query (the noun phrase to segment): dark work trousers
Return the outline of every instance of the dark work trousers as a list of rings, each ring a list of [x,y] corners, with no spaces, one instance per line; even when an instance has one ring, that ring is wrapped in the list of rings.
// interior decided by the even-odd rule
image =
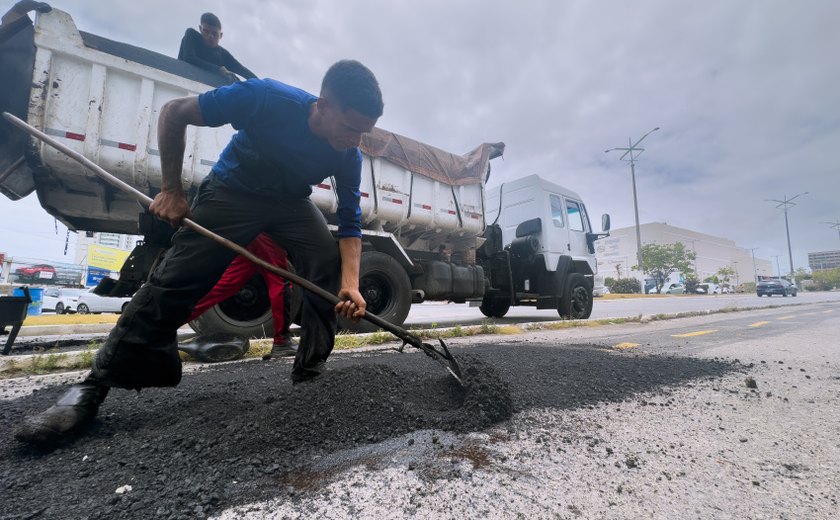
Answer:
[[[181,364],[177,349],[177,329],[185,323],[195,305],[217,282],[237,254],[192,230],[183,227],[172,237],[173,244],[148,281],[134,296],[96,356],[88,381],[102,385],[133,389],[158,386],[176,386],[181,378]],[[309,199],[291,199],[263,198],[233,190],[216,181],[203,182],[192,206],[192,220],[210,230],[244,247],[263,231],[289,252],[298,274],[335,295],[340,287],[340,257],[338,245],[329,230],[322,214]],[[292,375],[303,378],[318,372],[320,363],[326,360],[333,348],[336,328],[334,305],[304,290],[302,313],[302,331]]]

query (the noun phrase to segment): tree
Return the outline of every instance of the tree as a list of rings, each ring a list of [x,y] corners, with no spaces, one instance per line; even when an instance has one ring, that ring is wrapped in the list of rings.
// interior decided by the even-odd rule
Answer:
[[[724,266],[719,269],[716,274],[718,275],[721,281],[721,285],[728,287],[730,286],[730,278],[736,274],[733,268],[728,266]]]
[[[693,274],[692,263],[697,255],[692,251],[686,250],[684,244],[678,242],[674,244],[646,244],[642,246],[642,272],[652,277],[655,281],[657,293],[661,290],[662,286],[671,274],[679,272],[686,276]],[[639,265],[633,268],[638,269]]]
[[[795,270],[794,277],[798,285],[804,280],[812,279],[812,274],[808,272],[805,268],[800,267]]]

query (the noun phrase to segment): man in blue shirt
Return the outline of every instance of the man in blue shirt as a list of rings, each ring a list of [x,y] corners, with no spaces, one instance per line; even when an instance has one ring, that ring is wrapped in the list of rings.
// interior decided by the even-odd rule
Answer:
[[[299,274],[343,300],[335,306],[306,291],[302,309],[302,333],[291,376],[293,384],[317,378],[334,345],[337,315],[358,320],[365,312],[365,302],[359,291],[359,266],[361,250],[360,207],[361,154],[358,148],[362,135],[372,130],[383,109],[382,95],[373,73],[357,61],[345,60],[334,64],[324,76],[319,97],[273,80],[250,79],[196,96],[172,100],[163,106],[157,123],[162,172],[162,188],[150,207],[151,213],[177,227],[185,217],[244,247],[264,232],[288,252]],[[132,389],[179,384],[182,368],[177,349],[176,330],[185,322],[196,302],[214,286],[236,254],[188,228],[181,227],[173,238],[173,244],[147,283],[136,293],[95,358],[91,372],[84,382],[73,386],[49,410],[23,420],[15,435],[20,441],[46,444],[60,439],[92,421],[111,387]],[[181,181],[187,125],[218,127],[228,123],[238,130],[201,186],[190,208]],[[338,198],[338,245],[329,230],[324,217],[309,198],[311,186],[333,176]]]

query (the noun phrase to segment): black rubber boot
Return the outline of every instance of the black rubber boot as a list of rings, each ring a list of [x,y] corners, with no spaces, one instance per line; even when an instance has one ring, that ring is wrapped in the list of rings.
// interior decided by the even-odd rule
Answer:
[[[108,394],[109,387],[89,382],[84,382],[72,386],[55,404],[40,414],[25,418],[23,422],[15,432],[15,437],[20,441],[31,444],[49,444],[57,442],[91,423],[97,414],[100,405]]]
[[[272,346],[271,355],[273,357],[287,357],[296,355],[298,348],[298,344],[290,333],[285,333],[280,342],[275,341]]]

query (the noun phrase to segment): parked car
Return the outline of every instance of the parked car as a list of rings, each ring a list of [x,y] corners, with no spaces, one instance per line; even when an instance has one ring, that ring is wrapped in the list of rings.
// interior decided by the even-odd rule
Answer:
[[[17,268],[14,273],[16,276],[19,283],[35,282],[50,283],[55,279],[56,271],[52,265],[44,264],[21,267]]]
[[[683,284],[671,283],[666,286],[663,286],[660,293],[665,294],[684,294],[685,290],[685,286]]]
[[[707,283],[702,283],[698,284],[695,292],[702,294],[722,294],[722,288],[718,285],[714,283],[709,282]]]
[[[121,313],[131,299],[131,297],[114,297],[102,296],[94,293],[92,289],[78,296],[76,308],[76,312],[80,314],[112,312]]]
[[[47,311],[53,311],[57,314],[74,313],[76,310],[77,301],[80,295],[86,292],[86,289],[66,288],[55,287],[45,289],[43,299],[42,310]]]
[[[784,279],[762,280],[756,286],[756,294],[760,297],[765,295],[769,297],[775,294],[786,297],[789,295],[796,297],[798,291],[795,285]]]

